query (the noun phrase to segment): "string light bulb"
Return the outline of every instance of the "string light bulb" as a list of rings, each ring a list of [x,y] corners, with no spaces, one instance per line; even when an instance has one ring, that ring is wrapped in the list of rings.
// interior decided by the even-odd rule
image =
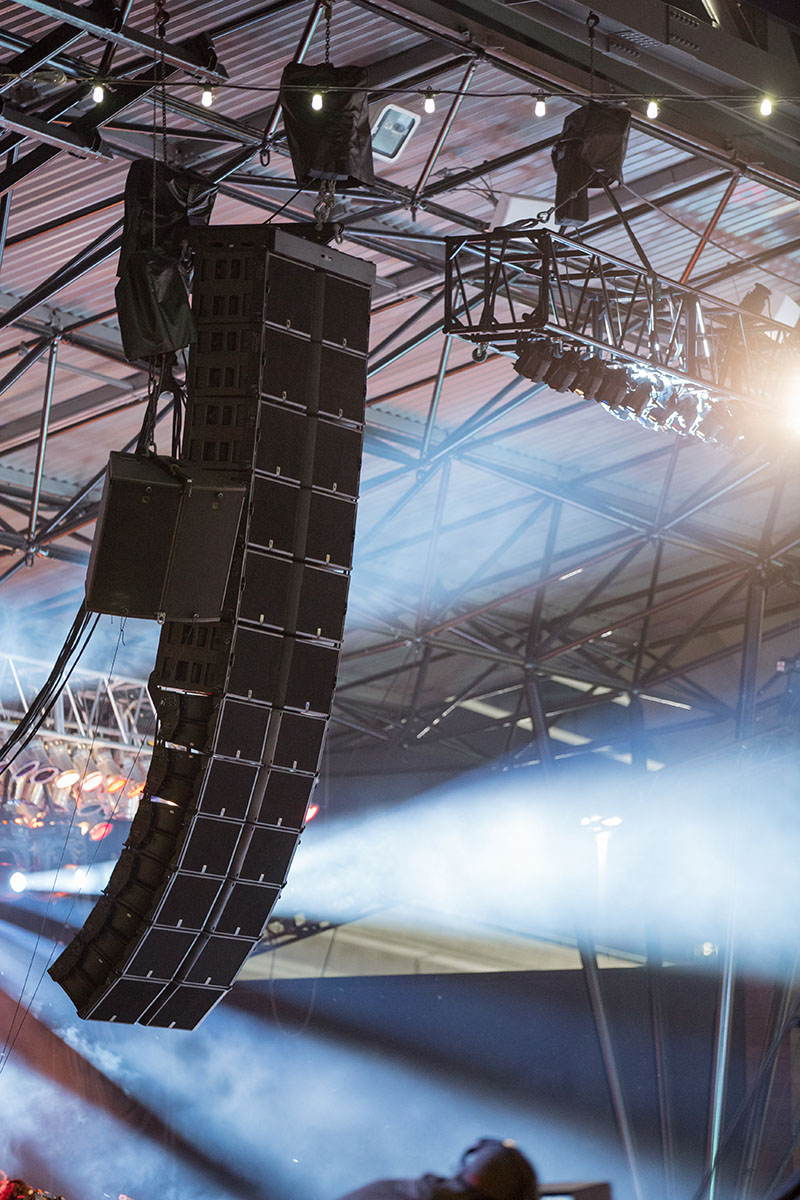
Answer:
[[[773,105],[771,100],[768,96],[764,96],[760,102],[759,111],[761,115],[765,117],[771,115],[773,109]]]
[[[534,104],[534,117],[541,118],[546,115],[546,99],[541,95],[536,98]]]
[[[100,84],[96,84],[93,88],[92,93],[92,99],[95,104],[99,104],[103,102],[105,95],[104,89]]]
[[[659,103],[654,99],[649,99],[646,110],[646,115],[648,119],[655,120],[659,114]]]
[[[427,114],[431,114],[435,113],[436,109],[435,97],[432,90],[428,89],[425,95],[423,106],[424,112]]]
[[[323,107],[323,96],[321,92],[314,92],[311,98],[311,108],[315,111],[321,111]]]
[[[201,105],[206,108],[209,108],[213,105],[214,97],[213,91],[207,87],[203,89],[201,96]]]

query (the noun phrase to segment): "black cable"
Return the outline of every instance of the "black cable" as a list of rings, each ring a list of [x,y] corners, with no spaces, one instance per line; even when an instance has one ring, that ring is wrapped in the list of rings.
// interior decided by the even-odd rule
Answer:
[[[303,189],[301,185],[273,214],[263,223],[268,224],[270,223],[297,198]]]

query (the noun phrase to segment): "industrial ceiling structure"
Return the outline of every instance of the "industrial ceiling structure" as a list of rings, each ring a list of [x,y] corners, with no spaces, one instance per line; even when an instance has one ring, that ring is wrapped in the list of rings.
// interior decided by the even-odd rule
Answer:
[[[276,97],[284,64],[322,59],[328,13],[331,60],[367,66],[373,120],[389,102],[420,118],[395,161],[377,160],[375,184],[339,195],[340,250],[376,264],[361,499],[347,625],[324,773],[326,780],[371,781],[353,795],[392,799],[400,778],[439,780],[481,767],[557,781],[574,765],[592,765],[640,782],[678,765],[749,748],[762,759],[794,753],[800,716],[790,694],[800,644],[800,376],[793,334],[800,312],[800,24],[774,0],[685,0],[681,8],[658,0],[371,0],[173,1],[162,42],[154,34],[163,4],[2,0],[0,10],[0,404],[0,609],[7,635],[3,718],[12,725],[35,687],[37,661],[56,648],[79,603],[108,453],[135,444],[147,394],[147,365],[124,359],[113,301],[125,179],[130,162],[156,155],[219,184],[213,224],[309,220],[318,194],[295,185]],[[716,320],[698,333],[708,363],[722,361],[755,286],[770,290],[759,338],[779,337],[791,369],[755,386],[729,382],[745,435],[720,442],[686,434],[679,421],[649,422],[515,373],[516,340],[480,325],[453,331],[453,261],[464,245],[515,219],[519,237],[546,226],[587,262],[582,285],[605,303],[609,321],[589,344],[615,362],[640,361],[621,344],[641,294],[652,332],[674,343],[663,305],[679,293]],[[591,195],[587,223],[555,230],[552,150],[567,115],[592,98],[625,104],[633,115],[622,183]],[[102,723],[105,749],[132,744],[148,707],[144,687],[157,630],[135,629]],[[85,723],[97,716],[107,664],[95,658],[85,679],[76,675],[72,713]],[[395,933],[371,944],[369,929],[353,932],[353,961],[399,944]],[[485,299],[486,277],[461,277],[466,311]],[[578,329],[550,331],[556,347],[577,345]],[[509,287],[524,308],[528,296],[524,271]],[[449,971],[446,945],[420,950]],[[579,959],[596,989],[596,955]],[[487,970],[473,950],[457,960]],[[73,719],[62,703],[59,737]]]
[[[545,213],[554,201],[552,146],[566,115],[591,94],[622,99],[634,114],[622,186],[592,195],[589,221],[574,234],[587,248],[649,270],[735,307],[757,283],[770,289],[770,314],[791,327],[799,246],[796,147],[800,78],[795,30],[760,9],[729,2],[689,12],[666,5],[597,5],[592,80],[586,4],[400,3],[336,0],[331,27],[332,60],[368,65],[373,117],[390,101],[423,118],[396,162],[379,162],[377,183],[341,197],[342,249],[377,263],[363,491],[347,637],[328,752],[332,770],[459,770],[499,759],[544,765],[596,753],[654,768],[775,728],[783,681],[774,664],[797,651],[797,449],[789,423],[790,381],[751,414],[767,426],[788,417],[778,453],[746,441],[738,451],[614,418],[594,402],[531,385],[513,372],[513,350],[442,336],[446,237],[483,233],[509,197],[524,197]],[[125,172],[131,160],[152,155],[152,13],[38,2],[3,4],[3,237],[0,352],[4,358],[0,528],[3,612],[60,619],[78,604],[107,453],[131,441],[140,418],[146,371],[124,360],[115,320],[113,291]],[[316,196],[296,190],[275,104],[280,71],[287,60],[322,56],[323,4],[173,5],[167,28],[166,156],[220,183],[215,223],[307,218]],[[195,38],[210,35],[219,64]],[[762,98],[774,98],[771,116],[760,115]],[[545,116],[534,116],[534,98],[545,98]],[[436,112],[421,111],[430,90]]]

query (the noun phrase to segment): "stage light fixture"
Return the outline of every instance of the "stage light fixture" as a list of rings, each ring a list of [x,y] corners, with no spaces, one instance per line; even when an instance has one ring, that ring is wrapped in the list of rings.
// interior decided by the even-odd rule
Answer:
[[[99,790],[103,784],[104,778],[101,772],[95,771],[86,775],[80,786],[81,793],[90,793]]]
[[[17,871],[17,872],[12,873],[9,879],[9,886],[15,893],[20,894],[25,890],[27,883],[26,876],[21,872]]]
[[[518,358],[514,366],[516,372],[535,383],[542,381],[553,359],[553,344],[546,338],[537,338],[530,341],[518,343]]]
[[[116,794],[124,789],[126,782],[126,778],[121,775],[115,775],[108,779],[106,786],[106,791],[110,794]]]
[[[31,775],[39,769],[42,765],[38,760],[33,759],[22,762],[19,766],[11,766],[11,774],[16,779],[24,778]]]
[[[54,780],[54,786],[59,789],[69,789],[80,780],[82,774],[78,770],[71,768],[60,773]]]
[[[625,398],[625,406],[635,418],[641,417],[653,400],[655,395],[653,383],[645,378],[636,382]]]
[[[587,400],[595,399],[598,390],[603,382],[608,365],[598,355],[593,355],[582,361],[581,366],[576,379],[570,390],[580,395]]]
[[[613,412],[622,406],[628,390],[628,378],[624,369],[616,366],[607,366],[605,376],[594,397],[596,402],[605,406]]]
[[[58,767],[49,766],[40,766],[38,770],[33,774],[32,782],[36,784],[43,785],[52,782],[58,774]]]
[[[544,381],[553,391],[564,392],[572,389],[581,374],[582,362],[580,353],[576,350],[566,350],[561,354],[554,357],[544,376]]]
[[[721,403],[712,404],[698,423],[695,432],[698,437],[705,442],[712,443],[716,442],[717,436],[724,426],[724,409]]]
[[[98,842],[104,839],[113,832],[113,826],[111,822],[103,821],[96,824],[89,830],[89,839],[93,842]]]
[[[435,96],[432,90],[429,88],[425,94],[423,105],[424,112],[430,115],[436,112]]]

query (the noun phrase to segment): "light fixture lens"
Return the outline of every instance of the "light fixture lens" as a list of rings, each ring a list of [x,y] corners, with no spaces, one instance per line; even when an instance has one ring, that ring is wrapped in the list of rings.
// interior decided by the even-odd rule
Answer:
[[[88,774],[83,781],[80,789],[82,793],[88,793],[99,790],[103,783],[103,776],[101,772],[96,771]]]
[[[425,96],[423,107],[426,114],[433,114],[436,110],[436,106],[434,94],[430,91]]]
[[[31,775],[39,769],[41,765],[37,760],[27,760],[16,768],[12,766],[11,770],[12,774],[15,778],[21,778]]]
[[[546,100],[542,97],[540,97],[535,100],[534,107],[534,113],[535,117],[540,118],[544,117],[546,114]]]
[[[94,842],[98,842],[110,835],[113,831],[113,825],[109,822],[99,822],[92,827],[89,832],[89,839]]]
[[[773,108],[772,100],[766,96],[761,99],[759,108],[760,114],[765,117],[771,115]]]
[[[103,102],[105,94],[104,89],[101,85],[98,84],[93,87],[92,94],[92,99],[95,104],[99,104]]]
[[[14,872],[9,879],[9,885],[12,891],[19,894],[25,890],[26,884],[26,876],[21,872]]]
[[[311,106],[313,110],[318,111],[322,110],[323,106],[323,98],[322,93],[316,92],[312,95],[311,102]]]
[[[202,90],[201,99],[201,103],[203,107],[210,108],[213,104],[214,97],[213,96],[213,92],[208,87]]]
[[[58,776],[54,782],[56,788],[63,789],[68,789],[80,780],[80,771],[73,769],[69,769],[64,771]]]
[[[659,106],[656,100],[652,99],[647,103],[646,115],[649,119],[653,120],[657,118],[659,114]]]

